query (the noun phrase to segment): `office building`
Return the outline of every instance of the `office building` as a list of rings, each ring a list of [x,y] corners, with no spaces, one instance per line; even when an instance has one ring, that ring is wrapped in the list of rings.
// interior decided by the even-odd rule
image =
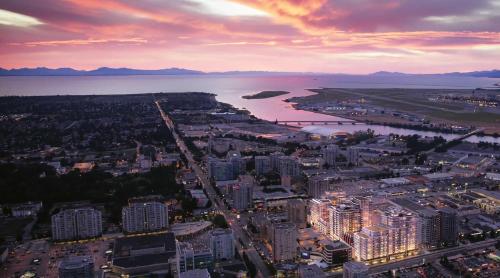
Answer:
[[[442,245],[449,246],[456,245],[458,238],[458,223],[457,214],[455,210],[446,206],[445,208],[439,209],[440,221],[440,240]]]
[[[226,160],[232,165],[232,175],[233,179],[238,177],[240,174],[244,174],[246,170],[246,164],[244,160],[242,158],[240,152],[236,151],[229,151],[226,156]]]
[[[293,261],[297,254],[297,229],[294,223],[285,222],[283,223],[274,223],[272,233],[272,249],[273,259],[275,262],[286,261]]]
[[[295,177],[300,175],[300,166],[298,161],[297,158],[288,156],[283,156],[279,158],[280,164],[280,168],[279,172],[281,177]]]
[[[305,228],[306,226],[307,218],[306,213],[306,202],[302,199],[291,199],[287,201],[287,206],[288,218],[289,222],[293,223],[299,228]]]
[[[339,153],[339,147],[336,145],[331,144],[333,145],[328,145],[327,147],[322,149],[323,160],[324,160],[325,165],[329,166],[330,167],[334,167],[337,165],[336,160],[337,157]]]
[[[94,262],[92,256],[72,256],[64,258],[59,262],[58,269],[59,278],[91,278],[95,277],[94,274]]]
[[[236,178],[234,172],[233,163],[230,162],[225,160],[221,160],[216,158],[210,157],[208,160],[208,172],[209,178],[213,178],[216,181],[223,181],[232,180]]]
[[[214,259],[212,254],[212,250],[207,246],[203,246],[197,245],[195,249],[192,244],[188,242],[184,242],[176,241],[177,272],[179,273],[188,272],[192,270],[199,269],[203,269],[212,268]]]
[[[270,161],[270,165],[272,170],[276,172],[279,172],[280,170],[280,161],[281,157],[285,156],[284,153],[280,152],[275,152],[269,155]]]
[[[322,278],[327,277],[325,273],[321,268],[314,264],[310,265],[300,265],[298,271],[298,277],[301,278]]]
[[[232,185],[231,191],[232,201],[232,207],[237,210],[242,211],[240,210],[245,210],[253,207],[253,185],[251,182],[245,181],[240,180],[237,184]]]
[[[419,218],[419,227],[420,243],[423,248],[431,249],[439,247],[441,225],[441,221],[439,213],[433,209],[425,208],[417,211]]]
[[[102,233],[102,214],[99,210],[89,207],[83,207],[79,208],[74,208],[64,209],[51,216],[52,238],[57,241],[64,240],[69,240],[91,238],[100,236]]]
[[[359,149],[356,147],[348,147],[346,152],[346,156],[348,164],[350,165],[357,166],[359,165]]]
[[[257,176],[259,176],[264,175],[268,173],[272,170],[271,165],[271,161],[270,157],[266,156],[255,156],[254,160],[255,162],[255,172]]]
[[[313,198],[322,198],[325,193],[325,192],[333,190],[337,187],[335,183],[334,184],[335,180],[334,177],[328,176],[314,176],[309,179],[308,184],[308,195],[312,197]]]
[[[157,199],[145,197],[147,198],[137,198],[129,200],[129,205],[122,208],[122,219],[123,231],[126,233],[136,233],[156,231],[162,230],[168,227],[168,207]]]
[[[321,253],[323,259],[329,266],[333,266],[340,265],[352,259],[352,247],[346,243],[340,240],[335,240],[330,244],[324,245],[322,249],[322,255]]]
[[[228,260],[233,258],[235,254],[234,237],[232,229],[216,229],[210,232],[210,247],[212,251],[213,256],[215,260],[220,260],[224,259]]]
[[[349,262],[343,264],[343,278],[368,278],[369,276],[369,267],[363,263],[354,261],[349,261]]]

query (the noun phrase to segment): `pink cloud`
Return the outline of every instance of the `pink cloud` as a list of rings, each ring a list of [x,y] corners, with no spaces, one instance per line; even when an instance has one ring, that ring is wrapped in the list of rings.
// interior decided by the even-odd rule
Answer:
[[[424,72],[446,69],[453,71],[494,67],[493,61],[500,59],[500,24],[498,16],[500,7],[487,0],[444,0],[440,1],[422,0],[409,1],[327,0],[238,0],[238,2],[264,12],[269,16],[232,16],[204,13],[199,6],[188,1],[76,0],[59,1],[53,0],[34,1],[4,1],[0,3],[2,9],[33,17],[44,23],[30,28],[0,25],[0,58],[2,67],[41,66],[87,68],[102,66],[121,66],[141,68],[158,68],[175,66],[207,70],[279,70],[349,72],[365,72],[369,70],[420,70]]]

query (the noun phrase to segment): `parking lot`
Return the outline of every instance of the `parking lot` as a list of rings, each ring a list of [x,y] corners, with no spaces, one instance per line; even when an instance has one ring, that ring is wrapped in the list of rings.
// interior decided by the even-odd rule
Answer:
[[[10,251],[7,261],[0,271],[0,278],[20,277],[22,275],[30,272],[38,277],[58,277],[58,272],[57,265],[64,257],[71,256],[88,255],[93,257],[96,272],[106,267],[108,258],[106,251],[110,249],[110,245],[113,239],[98,239],[96,240],[83,241],[64,243],[53,243],[46,240],[35,240],[21,245]]]

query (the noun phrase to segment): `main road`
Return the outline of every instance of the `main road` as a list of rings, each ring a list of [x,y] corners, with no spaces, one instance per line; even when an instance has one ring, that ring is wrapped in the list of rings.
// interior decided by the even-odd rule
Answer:
[[[162,109],[159,101],[155,101],[162,118],[172,134],[177,146],[185,156],[188,162],[188,166],[194,171],[200,181],[216,211],[220,212],[225,218],[233,232],[235,239],[236,245],[240,254],[244,252],[247,254],[251,262],[253,262],[258,272],[258,277],[271,277],[271,274],[267,266],[253,246],[251,246],[251,240],[239,224],[234,213],[231,212],[226,206],[221,198],[217,195],[208,178],[206,173],[201,168],[197,162],[195,161],[191,152],[187,147],[185,143],[176,131],[172,120]]]
[[[426,254],[419,255],[412,257],[406,258],[402,260],[378,265],[371,266],[369,270],[371,274],[380,273],[394,269],[397,269],[403,267],[409,267],[417,265],[421,265],[428,262],[432,262],[438,260],[444,256],[450,256],[459,254],[465,251],[472,251],[493,246],[496,243],[497,239],[490,239],[481,241],[464,245],[444,249],[436,251]]]

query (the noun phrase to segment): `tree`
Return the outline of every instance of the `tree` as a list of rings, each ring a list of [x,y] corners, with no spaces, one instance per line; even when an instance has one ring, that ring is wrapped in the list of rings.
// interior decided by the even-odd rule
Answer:
[[[219,228],[223,228],[225,229],[229,227],[226,220],[224,216],[220,214],[218,214],[213,218],[212,222],[215,226]]]
[[[422,154],[420,153],[416,155],[415,164],[418,165],[423,165],[427,159],[427,155],[424,153]]]
[[[405,157],[401,160],[401,164],[404,165],[408,165],[409,163],[409,159],[406,157]]]

